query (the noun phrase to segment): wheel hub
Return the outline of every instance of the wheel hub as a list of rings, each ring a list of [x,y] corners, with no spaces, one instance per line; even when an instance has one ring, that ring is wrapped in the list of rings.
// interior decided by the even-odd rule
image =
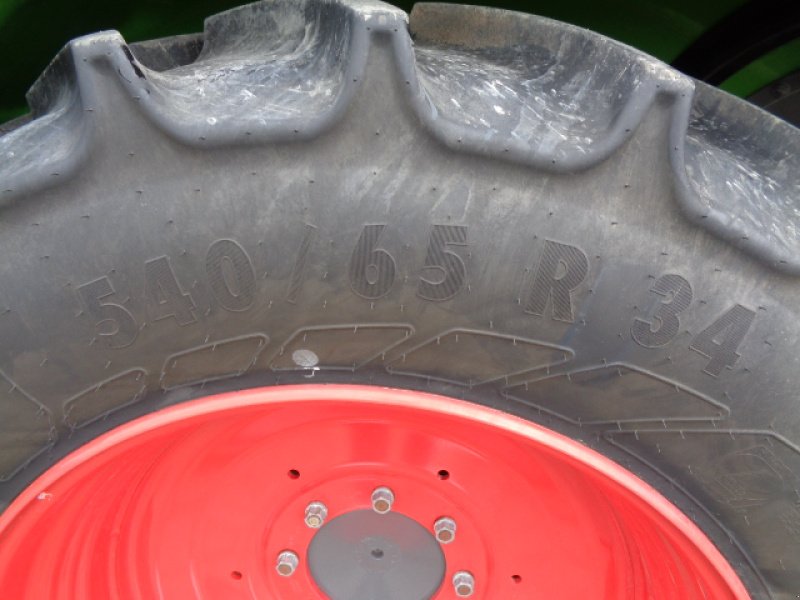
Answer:
[[[324,525],[314,537],[308,549],[308,563],[312,578],[322,591],[332,600],[427,600],[433,597],[443,581],[445,572],[445,558],[437,540],[429,530],[408,517],[397,513],[380,514],[369,510],[359,510],[344,514]]]
[[[267,598],[342,599],[566,598],[687,600],[704,598],[745,600],[749,596],[730,566],[693,523],[658,493],[618,465],[579,444],[529,422],[470,403],[427,394],[365,386],[307,385],[264,388],[209,397],[165,409],[113,430],[61,460],[24,491],[0,517],[0,590],[14,599],[95,600],[117,597],[263,599]]]

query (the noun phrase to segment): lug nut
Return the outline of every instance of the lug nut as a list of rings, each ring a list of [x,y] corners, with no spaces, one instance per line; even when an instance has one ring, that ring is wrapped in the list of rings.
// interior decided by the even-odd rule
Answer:
[[[475,583],[473,575],[466,571],[460,571],[455,573],[452,580],[455,592],[458,597],[469,597],[473,595],[475,587]]]
[[[276,564],[276,569],[279,575],[286,577],[292,576],[299,564],[299,558],[294,552],[286,550],[280,553],[278,556]]]
[[[440,517],[434,524],[434,533],[437,540],[442,544],[448,544],[454,541],[456,532],[456,523],[451,517]]]
[[[320,528],[324,523],[328,513],[327,507],[321,502],[312,502],[306,507],[304,521],[309,528],[316,529]]]
[[[371,498],[373,510],[380,514],[387,514],[391,509],[395,499],[392,490],[387,487],[379,487],[372,492]]]

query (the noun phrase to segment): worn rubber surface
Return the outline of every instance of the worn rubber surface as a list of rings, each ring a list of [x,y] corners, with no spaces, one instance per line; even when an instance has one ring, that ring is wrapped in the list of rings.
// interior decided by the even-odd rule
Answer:
[[[112,31],[74,40],[61,52],[28,94],[34,119],[9,125],[0,140],[0,370],[0,496],[5,504],[49,465],[88,439],[138,415],[214,391],[285,382],[352,381],[428,390],[495,406],[564,432],[622,463],[659,489],[697,522],[734,565],[755,598],[797,599],[800,588],[800,454],[798,278],[800,271],[800,132],[764,112],[675,72],[652,58],[584,30],[529,15],[450,5],[418,5],[411,17],[383,3],[307,1],[259,3],[209,18],[205,34],[129,45]]]

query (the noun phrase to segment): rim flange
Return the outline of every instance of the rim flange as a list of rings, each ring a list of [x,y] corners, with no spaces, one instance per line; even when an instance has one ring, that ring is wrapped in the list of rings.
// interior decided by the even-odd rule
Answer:
[[[263,388],[208,397],[171,407],[139,419],[109,432],[82,447],[52,467],[23,492],[0,517],[0,539],[4,536],[25,511],[37,502],[64,477],[99,457],[107,459],[124,444],[134,439],[145,439],[168,427],[187,423],[213,415],[219,416],[266,406],[297,407],[318,401],[341,403],[361,409],[378,406],[385,410],[413,411],[419,414],[469,422],[522,439],[573,463],[590,469],[593,474],[609,482],[646,505],[677,531],[707,559],[712,568],[729,589],[731,598],[743,599],[749,598],[739,578],[706,536],[678,509],[656,491],[617,464],[572,440],[522,419],[481,406],[449,398],[416,392],[364,386],[318,384]]]

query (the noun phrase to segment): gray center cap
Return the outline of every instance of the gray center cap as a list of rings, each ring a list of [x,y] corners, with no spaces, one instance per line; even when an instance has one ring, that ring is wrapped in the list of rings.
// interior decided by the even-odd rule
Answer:
[[[344,514],[325,524],[315,535],[308,549],[308,564],[313,578],[322,591],[332,600],[429,600],[439,588],[445,575],[444,554],[432,533],[410,518],[397,513],[379,514],[370,510],[361,510]]]

